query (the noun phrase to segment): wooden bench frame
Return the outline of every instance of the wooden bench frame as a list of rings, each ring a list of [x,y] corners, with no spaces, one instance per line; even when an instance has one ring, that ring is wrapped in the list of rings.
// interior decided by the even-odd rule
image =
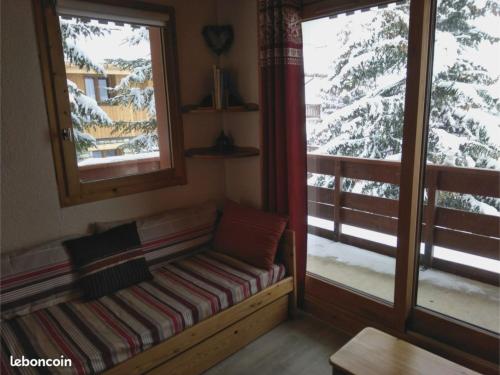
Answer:
[[[294,313],[296,306],[295,237],[293,231],[286,230],[281,241],[279,251],[287,273],[284,279],[237,304],[213,316],[137,355],[104,372],[105,375],[137,374],[161,374],[178,375],[199,374],[226,358],[263,334],[269,331],[287,319],[289,315]]]

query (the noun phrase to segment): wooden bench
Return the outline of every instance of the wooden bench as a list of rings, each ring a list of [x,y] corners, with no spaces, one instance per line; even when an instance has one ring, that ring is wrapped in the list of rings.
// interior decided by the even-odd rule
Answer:
[[[287,275],[284,279],[241,302],[204,320],[168,339],[105,371],[102,375],[140,375],[144,374],[153,375],[195,375],[200,374],[232,354],[287,319],[288,314],[293,315],[296,307],[296,272],[295,249],[295,233],[290,230],[285,230],[280,243],[279,249],[281,262],[285,265]]]
[[[426,375],[433,374],[446,375],[457,374],[470,375],[478,373],[415,346],[409,343],[373,328],[367,327],[360,332],[345,345],[329,358],[333,369],[333,374],[361,374],[366,375],[375,374],[392,375],[397,374],[412,375],[417,374]]]

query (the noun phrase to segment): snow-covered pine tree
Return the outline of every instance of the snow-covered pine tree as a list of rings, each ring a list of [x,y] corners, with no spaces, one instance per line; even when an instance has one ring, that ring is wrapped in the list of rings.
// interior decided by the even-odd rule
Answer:
[[[136,111],[140,111],[145,110],[148,117],[146,120],[133,121],[115,121],[113,134],[125,135],[134,131],[139,131],[140,134],[122,145],[121,148],[135,153],[157,151],[158,149],[158,139],[154,88],[146,84],[153,79],[151,57],[148,58],[138,58],[133,60],[115,59],[107,59],[106,63],[130,72],[111,90],[113,96],[107,100],[106,104],[129,107]],[[141,43],[149,43],[149,32],[146,27],[135,28],[133,35],[123,42],[132,46]]]
[[[323,127],[310,138],[311,142],[321,147],[315,152],[369,158],[396,160],[400,159],[403,124],[409,13],[408,3],[401,3],[379,12],[364,25],[363,38],[355,38],[347,30],[342,33],[343,54],[333,63],[328,79],[328,88],[322,92]],[[477,19],[488,14],[498,16],[499,9],[498,2],[491,0],[440,0],[437,13],[435,59],[431,103],[428,160],[432,163],[456,166],[500,169],[500,140],[493,137],[500,125],[500,100],[498,96],[498,77],[491,77],[485,68],[471,58],[480,42],[485,40],[495,44],[500,40],[480,30],[473,24]],[[440,205],[493,214],[500,210],[499,200],[453,194],[440,194]],[[394,185],[350,181],[346,180],[345,189],[397,199],[399,189]],[[321,186],[333,186],[333,179],[323,176],[313,176],[308,183]]]
[[[152,80],[151,58],[139,58],[134,60],[112,59],[106,60],[106,65],[110,65],[129,72],[115,87],[109,90],[113,95],[104,104],[130,107],[135,111],[146,110],[149,119],[138,121],[113,121],[94,99],[88,96],[71,80],[67,80],[76,149],[78,158],[90,148],[96,146],[96,139],[88,133],[88,129],[103,126],[113,126],[112,134],[125,135],[135,131],[142,133],[119,147],[137,153],[158,150],[158,144],[156,112],[153,87],[148,86],[147,82]],[[106,75],[105,67],[92,59],[85,51],[78,47],[78,41],[105,36],[111,29],[102,24],[94,25],[76,18],[70,20],[60,19],[64,55],[66,63],[76,66],[82,69],[102,75]],[[135,28],[132,36],[124,40],[124,44],[133,46],[144,42],[149,43],[149,32],[145,27]]]
[[[68,79],[67,82],[73,128],[74,139],[78,158],[86,151],[90,148],[96,146],[96,141],[94,137],[87,133],[88,130],[97,126],[111,126],[113,122],[106,113],[93,98],[86,96],[84,92],[78,88],[76,84]],[[89,23],[85,23],[78,19],[69,20],[61,18],[60,21],[63,51],[66,63],[100,74],[105,75],[104,68],[99,64],[93,61],[91,57],[78,47],[77,41],[83,38],[90,38],[102,36],[108,31],[102,26],[96,26]]]

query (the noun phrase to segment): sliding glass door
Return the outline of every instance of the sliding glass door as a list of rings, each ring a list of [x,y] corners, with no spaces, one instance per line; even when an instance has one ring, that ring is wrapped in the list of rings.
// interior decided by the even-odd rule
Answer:
[[[423,199],[421,230],[420,268],[418,276],[417,306],[496,333],[500,332],[500,204],[499,193],[500,171],[500,41],[498,3],[491,1],[481,2],[450,0],[437,0],[435,16],[434,57],[432,63],[432,79],[426,147],[425,189]]]
[[[401,155],[406,83],[409,13],[409,2],[404,1],[385,5],[344,12],[303,23],[304,62],[305,74],[307,145],[308,151],[308,248],[307,271],[329,281],[388,302],[393,302],[398,213],[400,160]]]
[[[337,0],[305,4],[303,26],[308,162],[308,249],[305,300],[306,308],[354,333],[367,324],[384,327],[405,337],[468,364],[473,363],[479,371],[489,372],[499,360],[500,304],[500,30],[500,4],[495,0],[415,0],[406,2]],[[476,361],[474,357],[457,354],[450,346],[488,361]]]

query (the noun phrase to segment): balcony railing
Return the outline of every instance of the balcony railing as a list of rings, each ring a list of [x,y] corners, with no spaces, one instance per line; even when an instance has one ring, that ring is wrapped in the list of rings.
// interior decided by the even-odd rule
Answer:
[[[321,115],[321,105],[319,104],[306,104],[306,118],[315,118],[319,119]]]
[[[422,217],[423,222],[421,239],[426,249],[420,261],[423,266],[433,268],[499,286],[499,274],[494,272],[435,257],[433,251],[435,246],[500,261],[500,217],[441,207],[437,206],[437,198],[441,191],[500,198],[500,172],[492,170],[429,165],[426,170],[425,185],[427,192],[427,201],[423,208]],[[346,178],[399,185],[400,175],[400,162],[325,155],[308,154],[308,172],[312,173],[335,176],[334,189],[320,187],[308,186],[308,215],[335,222],[334,231],[309,225],[309,233],[393,257],[396,257],[396,247],[380,243],[367,238],[356,237],[342,232],[342,223],[390,235],[397,236],[398,216],[398,200],[342,191],[343,179]]]

